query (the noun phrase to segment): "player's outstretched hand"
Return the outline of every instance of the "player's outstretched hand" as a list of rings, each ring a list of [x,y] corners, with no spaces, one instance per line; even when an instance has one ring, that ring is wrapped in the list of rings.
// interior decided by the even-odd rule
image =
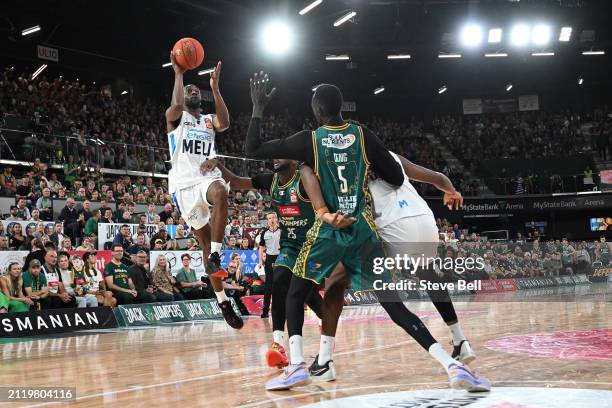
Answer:
[[[355,217],[348,216],[338,211],[335,213],[326,213],[321,216],[321,220],[326,223],[338,229],[343,229],[348,227],[356,221]]]
[[[205,175],[216,168],[218,163],[217,159],[209,159],[205,161],[200,165],[200,171],[202,175]]]
[[[214,91],[219,91],[219,81],[221,73],[222,63],[223,62],[219,61],[216,66],[214,71],[210,74],[210,82],[211,90]]]
[[[271,92],[267,92],[268,87],[269,83],[269,78],[268,74],[263,71],[258,72],[260,73],[254,73],[253,77],[250,80],[250,90],[252,102],[254,107],[263,108],[267,105],[272,98],[275,92],[276,92],[276,88],[272,88]]]
[[[456,191],[452,193],[445,193],[443,199],[444,206],[445,204],[449,210],[454,210],[452,209],[458,210],[463,207],[463,199],[462,194]]]
[[[181,67],[176,61],[173,51],[170,51],[170,57],[172,64],[173,69],[176,74],[183,74],[186,70]]]

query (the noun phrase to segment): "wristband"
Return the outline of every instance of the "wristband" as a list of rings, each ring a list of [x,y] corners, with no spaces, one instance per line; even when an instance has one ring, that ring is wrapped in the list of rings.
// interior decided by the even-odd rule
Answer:
[[[315,211],[316,216],[320,218],[320,216],[321,218],[324,214],[329,213],[329,209],[325,206]]]

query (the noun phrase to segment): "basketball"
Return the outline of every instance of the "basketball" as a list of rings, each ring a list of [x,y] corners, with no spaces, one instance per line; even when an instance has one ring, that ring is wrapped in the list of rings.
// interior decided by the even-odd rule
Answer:
[[[183,68],[187,70],[192,70],[200,66],[204,58],[204,48],[198,40],[191,38],[182,38],[176,42],[173,48],[173,52],[177,63]]]

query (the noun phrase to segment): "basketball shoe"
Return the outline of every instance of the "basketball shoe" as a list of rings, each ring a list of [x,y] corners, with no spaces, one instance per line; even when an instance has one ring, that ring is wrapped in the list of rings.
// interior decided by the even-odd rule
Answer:
[[[464,364],[468,364],[475,360],[476,355],[471,347],[470,343],[466,340],[462,340],[458,345],[455,345],[453,341],[450,342],[453,348],[452,358],[461,362]]]
[[[280,375],[270,380],[266,384],[266,390],[270,391],[291,389],[292,387],[305,385],[311,382],[307,367],[305,363],[301,363],[296,365],[291,364],[286,367]]]
[[[285,367],[289,364],[288,358],[285,350],[283,346],[277,342],[273,342],[270,349],[266,353],[266,360],[269,367],[281,369]]]
[[[471,392],[485,392],[490,391],[491,387],[489,380],[483,377],[478,377],[474,374],[471,371],[467,366],[455,364],[451,364],[447,370],[451,388],[456,389],[462,389]]]
[[[231,304],[232,303],[228,300],[218,303],[220,308],[222,312],[223,317],[229,326],[235,329],[240,329],[243,327],[244,323],[241,317],[237,315]]]
[[[220,256],[218,252],[214,252],[209,255],[207,266],[207,271],[209,276],[215,277],[223,279],[228,276],[228,272],[221,267],[221,261]]]
[[[328,360],[325,364],[321,365],[318,364],[318,354],[314,359],[313,363],[310,365],[309,370],[310,375],[313,382],[324,382],[333,381],[336,379],[336,375],[333,360]]]

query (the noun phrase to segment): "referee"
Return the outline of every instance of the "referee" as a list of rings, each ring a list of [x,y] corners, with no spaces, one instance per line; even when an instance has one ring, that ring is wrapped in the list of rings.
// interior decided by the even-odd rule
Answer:
[[[281,231],[278,225],[277,213],[272,212],[267,214],[267,226],[260,235],[259,247],[260,265],[262,261],[264,250],[266,255],[264,267],[265,269],[265,286],[264,303],[262,311],[261,318],[268,318],[273,285],[274,283],[273,266],[280,252],[280,243]]]

